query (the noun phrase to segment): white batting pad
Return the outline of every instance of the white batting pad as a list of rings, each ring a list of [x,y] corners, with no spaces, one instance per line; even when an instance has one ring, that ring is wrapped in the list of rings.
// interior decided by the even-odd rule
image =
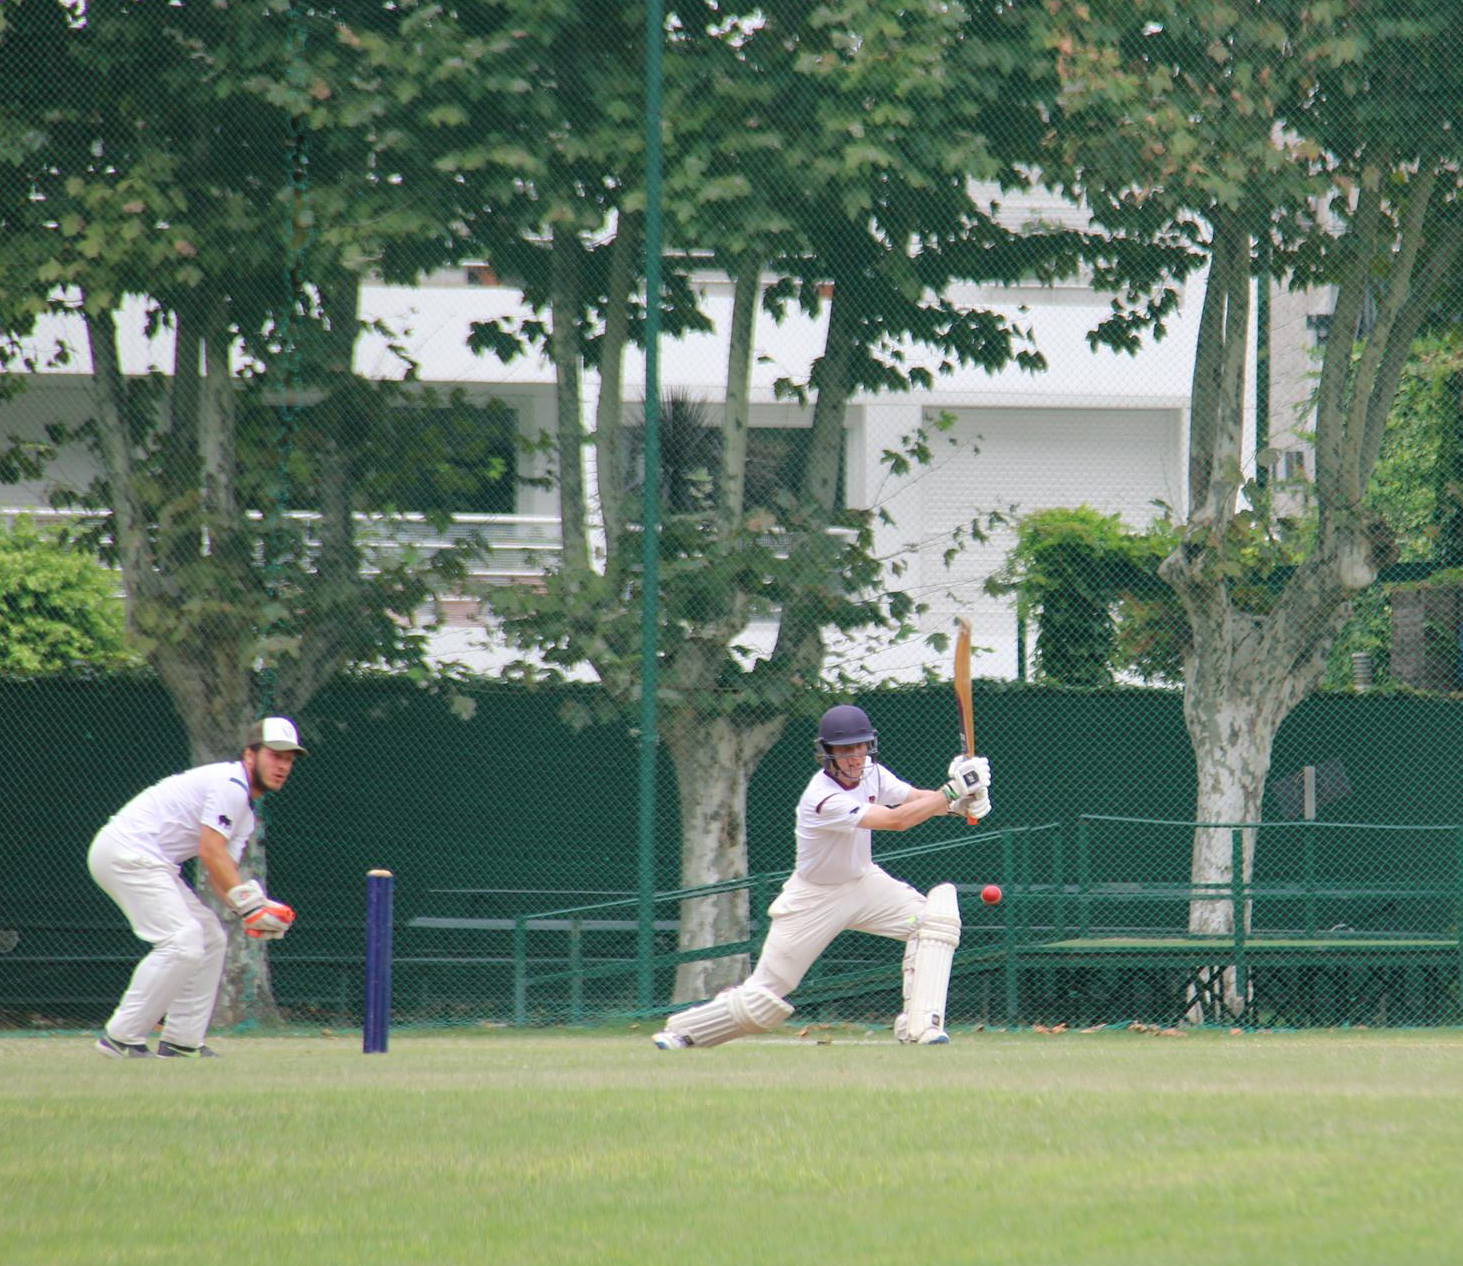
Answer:
[[[914,937],[913,978],[906,1003],[907,1025],[907,1041],[928,1043],[935,1035],[943,1035],[949,977],[954,952],[960,941],[961,924],[956,888],[950,884],[940,884],[930,891],[921,924]]]
[[[684,1036],[694,1047],[714,1046],[744,1035],[769,1031],[784,1022],[795,1009],[768,990],[759,986],[742,985],[725,991],[709,1002],[678,1013],[669,1018],[666,1029]]]

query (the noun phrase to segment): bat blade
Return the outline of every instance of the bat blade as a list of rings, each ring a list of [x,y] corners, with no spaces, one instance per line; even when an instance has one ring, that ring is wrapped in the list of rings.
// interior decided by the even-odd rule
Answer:
[[[970,671],[971,649],[971,627],[968,620],[962,617],[958,621],[954,660],[954,685],[963,753],[968,756],[974,754],[972,701]]]
[[[953,678],[963,755],[970,756],[974,754],[974,731],[970,672],[971,654],[971,627],[968,620],[962,617],[957,620]],[[979,820],[974,817],[967,817],[968,824],[975,825]]]

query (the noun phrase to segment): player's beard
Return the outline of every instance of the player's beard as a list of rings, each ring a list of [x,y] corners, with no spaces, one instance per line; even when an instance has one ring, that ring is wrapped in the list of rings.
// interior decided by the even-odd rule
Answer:
[[[261,776],[261,766],[257,762],[250,771],[250,793],[251,799],[258,799],[267,793],[279,790],[288,776],[288,772],[280,778],[278,786],[267,786]]]

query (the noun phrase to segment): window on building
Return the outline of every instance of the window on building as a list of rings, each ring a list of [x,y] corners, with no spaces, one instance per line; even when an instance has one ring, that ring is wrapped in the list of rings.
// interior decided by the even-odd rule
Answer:
[[[723,438],[720,409],[700,402],[669,400],[663,404],[659,420],[661,462],[660,479],[663,508],[671,514],[710,513],[718,503]],[[812,433],[807,427],[751,427],[748,434],[744,503],[747,508],[761,507],[774,508],[800,489]],[[622,485],[629,496],[640,497],[643,486],[643,423],[627,426],[622,454]],[[841,445],[835,505],[841,507],[844,495],[845,455]]]
[[[396,473],[402,487],[398,495],[403,509],[465,513],[511,514],[517,509],[518,445],[514,411],[497,401],[484,404],[453,404],[441,407],[397,409],[394,419],[405,428],[399,448],[405,468]]]
[[[358,510],[434,514],[510,514],[516,512],[519,469],[519,441],[514,410],[498,401],[397,403],[376,409],[368,399],[359,414],[345,418],[338,403],[322,403],[299,409],[293,419],[294,445],[298,460],[291,467],[290,504],[299,511],[319,509],[321,478],[344,473],[351,486],[351,499]],[[272,410],[253,418],[249,443],[270,445],[277,443],[278,417]]]

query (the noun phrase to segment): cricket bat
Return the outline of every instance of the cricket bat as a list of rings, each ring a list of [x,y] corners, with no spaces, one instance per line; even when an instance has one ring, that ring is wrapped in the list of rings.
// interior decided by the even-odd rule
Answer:
[[[971,627],[967,618],[961,617],[957,620],[957,633],[954,656],[954,686],[963,754],[967,756],[974,756],[973,716],[970,673],[971,657]],[[974,817],[968,817],[968,824],[975,825],[979,820]]]

